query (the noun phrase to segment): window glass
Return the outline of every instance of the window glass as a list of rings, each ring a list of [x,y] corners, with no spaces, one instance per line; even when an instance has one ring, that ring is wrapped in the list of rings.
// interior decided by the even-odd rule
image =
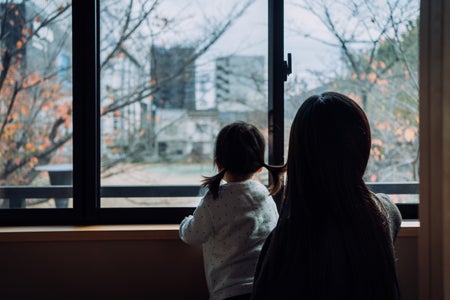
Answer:
[[[253,123],[267,135],[267,44],[267,1],[249,1],[233,0],[209,1],[205,0],[189,1],[164,0],[160,1],[135,0],[131,1],[101,0],[100,4],[101,136],[101,163],[102,207],[169,206],[195,206],[202,191],[198,188],[187,197],[182,188],[168,186],[200,186],[202,176],[211,176],[217,171],[212,167],[215,136],[224,125],[239,120]],[[150,197],[152,187],[167,187],[171,197]],[[131,192],[127,195],[111,192],[111,188],[121,186],[137,187],[133,189],[121,189]],[[259,180],[267,183],[267,174],[263,173]]]
[[[30,1],[0,1],[0,186],[2,190],[0,197],[0,207],[4,209],[15,208],[37,208],[72,207],[71,188],[60,190],[58,194],[61,198],[54,198],[53,185],[72,185],[72,43],[71,1],[61,1],[28,0]],[[40,198],[36,198],[32,196],[37,190]]]
[[[418,97],[418,49],[419,1],[402,0],[348,1],[323,0],[319,1],[301,1],[285,0],[285,51],[293,56],[293,74],[288,77],[285,93],[285,130],[288,137],[292,120],[297,109],[308,96],[330,90],[337,91],[348,95],[362,106],[370,120],[372,132],[372,144],[371,155],[365,178],[366,182],[388,182],[395,183],[419,181],[418,169],[419,157],[418,128],[419,116]],[[418,202],[418,195],[404,195],[400,191],[398,195],[392,195],[396,202]]]

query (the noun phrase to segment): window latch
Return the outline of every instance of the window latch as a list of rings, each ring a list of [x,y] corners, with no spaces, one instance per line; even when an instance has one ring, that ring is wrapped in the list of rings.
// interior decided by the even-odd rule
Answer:
[[[283,65],[284,81],[287,81],[287,77],[292,73],[292,57],[291,53],[288,53],[287,56],[287,61],[283,61]]]

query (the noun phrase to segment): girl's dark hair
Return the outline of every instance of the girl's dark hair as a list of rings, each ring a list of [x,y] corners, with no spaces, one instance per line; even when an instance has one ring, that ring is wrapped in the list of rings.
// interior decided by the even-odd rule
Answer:
[[[227,171],[233,174],[246,176],[256,172],[259,168],[263,167],[267,168],[271,177],[271,182],[269,189],[271,195],[276,194],[281,188],[283,181],[282,175],[285,171],[285,166],[274,166],[265,164],[264,160],[265,148],[265,140],[260,130],[251,124],[244,122],[234,122],[223,127],[216,138],[214,158],[214,164],[223,169],[217,174],[210,177],[204,177],[202,184],[203,187],[207,187],[212,194],[214,198],[218,197],[220,183]]]
[[[347,299],[398,299],[399,295],[396,271],[395,256],[386,216],[382,213],[376,201],[363,180],[371,149],[371,136],[369,122],[364,112],[358,104],[346,96],[335,92],[328,92],[309,97],[300,107],[295,117],[291,128],[287,164],[287,176],[285,198],[287,213],[299,241],[300,252],[296,254],[303,262],[304,268],[299,269],[307,280],[299,283],[309,293],[304,299],[339,299],[343,296]],[[340,296],[338,291],[347,294]],[[336,291],[329,291],[334,286]]]

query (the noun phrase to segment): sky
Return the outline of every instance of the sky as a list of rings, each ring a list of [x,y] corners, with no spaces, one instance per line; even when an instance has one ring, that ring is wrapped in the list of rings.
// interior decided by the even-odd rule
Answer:
[[[234,24],[229,28],[209,50],[196,61],[197,83],[204,82],[203,86],[197,88],[201,96],[201,102],[205,104],[204,108],[214,105],[215,96],[213,89],[214,81],[215,59],[220,56],[237,55],[265,55],[267,68],[268,30],[268,0],[254,0],[243,16],[236,20]],[[309,84],[310,89],[318,84],[317,79],[310,71],[334,70],[339,64],[339,49],[314,40],[315,37],[327,41],[334,41],[328,30],[324,29],[317,17],[306,10],[301,10],[291,3],[297,4],[305,2],[296,0],[285,0],[284,48],[286,60],[288,52],[292,54],[292,73]],[[227,20],[229,12],[236,12],[243,4],[244,0],[161,0],[157,15],[151,17],[166,17],[169,21],[170,29],[155,42],[165,46],[178,45],[186,45],[190,42],[201,39],[214,29],[220,21]],[[351,33],[364,32],[366,23],[371,18],[362,18],[362,24],[357,24],[359,18],[342,19],[341,27]],[[341,15],[348,16],[349,2],[336,0],[331,2],[333,16],[340,16],[340,10],[348,9]],[[371,2],[375,6],[389,0],[375,0]],[[361,8],[356,8],[357,13],[366,12]],[[314,38],[307,38],[302,35],[306,33]],[[106,4],[111,0],[102,0]],[[377,12],[384,11],[377,8]],[[314,2],[321,6],[319,1]],[[410,0],[397,0],[401,2]],[[289,76],[288,81],[293,77]],[[170,22],[173,17],[174,22]],[[358,25],[362,25],[360,29]]]
[[[233,25],[215,44],[208,52],[196,62],[196,74],[205,81],[210,80],[213,85],[214,59],[221,56],[233,54],[242,55],[265,55],[267,66],[268,32],[268,0],[256,0],[248,9],[244,15],[236,21]],[[183,16],[187,19],[183,27],[185,32],[203,34],[203,30],[197,30],[209,22],[213,26],[216,21],[223,18],[233,5],[243,2],[226,0],[218,1],[198,0],[190,1],[188,6],[185,1],[175,0],[164,0],[161,8],[164,15]],[[307,70],[313,68],[318,69],[330,56],[330,50],[318,43],[288,32],[285,24],[285,56],[287,60],[287,53],[292,53],[293,61],[293,72],[312,82],[313,78],[309,79]],[[210,92],[202,95],[203,108],[207,108],[214,104],[214,92],[209,88]],[[317,21],[310,15],[304,15],[298,16],[311,27],[307,30],[317,30]],[[295,16],[293,10],[286,10],[286,23]],[[164,38],[176,40],[187,38],[180,31],[178,36]]]

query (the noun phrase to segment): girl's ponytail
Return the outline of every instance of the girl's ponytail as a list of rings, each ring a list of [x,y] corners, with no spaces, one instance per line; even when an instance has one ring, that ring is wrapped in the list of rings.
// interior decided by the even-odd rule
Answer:
[[[218,196],[220,184],[224,176],[226,171],[223,169],[217,174],[213,176],[209,177],[205,177],[203,178],[201,186],[204,187],[208,188],[210,190],[208,191],[212,193],[214,199],[216,199]]]
[[[270,193],[270,195],[274,195],[279,192],[283,184],[283,176],[286,171],[286,165],[282,165],[278,166],[270,165],[263,163],[262,165],[268,170],[271,178],[271,182],[268,188]]]

